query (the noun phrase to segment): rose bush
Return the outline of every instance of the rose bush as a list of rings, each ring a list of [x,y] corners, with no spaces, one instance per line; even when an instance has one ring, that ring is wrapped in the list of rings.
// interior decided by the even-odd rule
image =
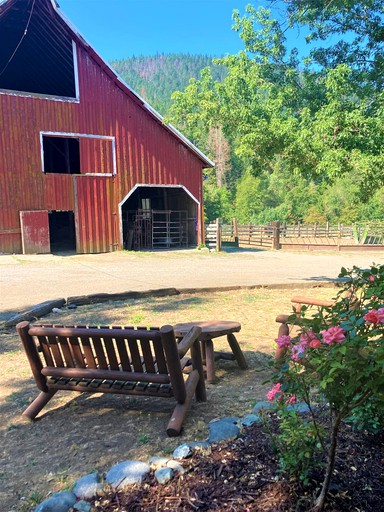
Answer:
[[[340,288],[332,307],[320,307],[312,317],[308,317],[308,308],[302,307],[299,319],[296,313],[289,318],[289,323],[294,326],[290,335],[276,339],[277,347],[285,349],[285,355],[275,365],[274,379],[279,385],[269,398],[275,399],[276,392],[280,396],[295,396],[298,401],[305,401],[311,414],[311,433],[315,432],[317,437],[317,447],[323,447],[327,452],[327,462],[321,491],[314,505],[314,511],[323,509],[333,470],[337,445],[337,438],[341,422],[351,417],[355,424],[359,424],[359,418],[363,418],[362,409],[369,408],[371,404],[381,404],[384,408],[384,265],[373,264],[368,270],[354,267],[350,270],[342,268],[339,277],[341,281]],[[325,435],[320,427],[320,418],[323,425],[325,412],[330,421]],[[285,401],[281,399],[276,402],[281,411]],[[308,417],[302,422],[308,424]],[[315,450],[310,456],[315,458]],[[283,421],[280,427],[284,429]]]

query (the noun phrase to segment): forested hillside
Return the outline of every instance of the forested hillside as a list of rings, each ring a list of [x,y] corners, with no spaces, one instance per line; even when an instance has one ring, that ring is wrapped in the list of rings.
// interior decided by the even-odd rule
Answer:
[[[211,66],[212,72],[215,79],[221,81],[227,72],[223,66],[213,65],[211,56],[205,55],[171,54],[166,55],[160,54],[152,56],[135,56],[111,62],[111,65],[127,83],[132,88],[154,107],[158,111],[163,115],[167,112],[171,104],[171,96],[173,92],[183,90],[188,84],[191,77],[196,79],[200,77],[200,71],[207,66]]]

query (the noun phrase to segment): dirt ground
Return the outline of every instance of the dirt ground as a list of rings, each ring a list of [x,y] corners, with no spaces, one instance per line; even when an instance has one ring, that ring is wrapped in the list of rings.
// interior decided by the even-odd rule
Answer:
[[[59,393],[40,414],[40,419],[32,423],[25,423],[19,416],[37,393],[26,358],[14,331],[0,331],[0,365],[2,376],[0,399],[1,464],[0,473],[0,510],[5,512],[26,511],[47,497],[48,493],[69,488],[76,479],[98,469],[102,473],[116,463],[129,459],[147,460],[151,456],[169,454],[182,442],[206,439],[208,432],[207,423],[215,418],[250,413],[255,402],[264,398],[270,386],[266,381],[269,376],[268,362],[273,352],[278,325],[274,320],[277,313],[291,313],[291,297],[298,294],[331,299],[337,292],[331,283],[319,284],[313,287],[281,289],[264,288],[205,294],[195,294],[84,306],[48,316],[39,320],[46,323],[102,325],[161,325],[181,322],[218,319],[238,321],[243,325],[237,336],[249,365],[249,370],[241,370],[234,361],[219,361],[217,365],[217,383],[207,385],[208,402],[204,403],[193,403],[180,438],[167,438],[165,431],[173,406],[172,401],[109,395],[86,395]],[[215,341],[215,349],[228,350],[227,341],[223,338]]]

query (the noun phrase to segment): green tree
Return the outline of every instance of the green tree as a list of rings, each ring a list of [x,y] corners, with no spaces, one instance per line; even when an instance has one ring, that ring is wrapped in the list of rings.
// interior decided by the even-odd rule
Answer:
[[[214,79],[209,67],[202,71],[200,80],[193,79],[183,92],[175,93],[168,117],[201,147],[207,148],[208,133],[219,125],[230,146],[231,160],[236,159],[237,200],[237,211],[255,218],[274,220],[270,217],[275,214],[279,220],[332,219],[358,219],[364,210],[361,206],[370,201],[377,190],[384,186],[384,93],[381,89],[379,68],[382,43],[382,23],[375,18],[383,11],[376,1],[363,1],[365,11],[361,11],[356,1],[319,2],[324,8],[321,12],[316,8],[317,2],[285,1],[290,26],[309,23],[312,43],[326,34],[348,32],[356,16],[355,37],[331,63],[324,61],[322,69],[311,65],[321,48],[313,48],[312,59],[299,64],[297,51],[288,52],[286,48],[286,33],[281,24],[271,18],[270,11],[247,5],[244,16],[234,10],[234,28],[244,42],[244,51],[214,61],[226,69],[226,76],[220,81]],[[244,170],[261,179],[253,201],[243,185],[249,179]],[[353,195],[353,205],[343,207],[336,202],[342,199],[341,189],[344,185]],[[365,25],[369,25],[369,34],[363,42],[361,36]],[[371,21],[356,19],[364,12],[364,16],[371,16]],[[277,164],[284,168],[284,176],[276,172]],[[350,58],[343,63],[341,57],[348,50]],[[336,55],[337,44],[330,51],[330,56]],[[337,5],[343,11],[338,14],[332,6]],[[360,53],[354,53],[355,46],[359,45]],[[281,186],[282,194],[276,188],[276,182]],[[228,174],[228,183],[233,182]]]

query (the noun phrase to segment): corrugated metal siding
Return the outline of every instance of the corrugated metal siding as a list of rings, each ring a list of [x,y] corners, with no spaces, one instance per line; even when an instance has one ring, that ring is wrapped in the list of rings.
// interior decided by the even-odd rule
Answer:
[[[117,249],[116,222],[116,213],[113,207],[113,189],[114,187],[113,178],[95,177],[86,177],[78,176],[76,179],[76,201],[77,205],[75,217],[77,236],[76,244],[77,246],[77,252],[83,253],[104,252],[109,252]]]
[[[75,210],[77,230],[77,247],[79,252],[101,252],[114,250],[120,246],[118,205],[136,184],[183,185],[202,203],[201,161],[177,139],[143,109],[106,74],[84,48],[78,47],[80,103],[49,100],[35,97],[0,95],[0,252],[21,252],[19,210]],[[43,174],[40,147],[40,131],[46,131],[114,136],[116,140],[117,175],[115,178],[51,174]],[[92,144],[88,142],[88,150],[82,152],[82,167],[89,172],[111,172],[111,152],[109,143],[105,143],[95,158],[95,151],[89,150]],[[100,166],[101,170],[92,170]]]

